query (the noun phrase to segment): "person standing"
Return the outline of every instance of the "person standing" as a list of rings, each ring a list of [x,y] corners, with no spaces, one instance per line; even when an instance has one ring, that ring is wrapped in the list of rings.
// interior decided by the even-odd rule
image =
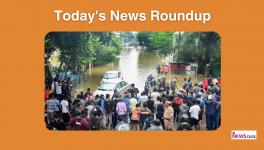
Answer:
[[[173,121],[174,123],[178,122],[178,117],[180,112],[180,108],[179,108],[181,104],[182,106],[183,102],[183,101],[181,97],[180,96],[182,95],[178,94],[179,95],[175,97],[172,102],[172,106],[174,110],[174,117]]]
[[[134,95],[131,95],[130,104],[130,108],[132,109],[136,108],[137,100],[138,99],[134,98]]]
[[[87,90],[85,94],[85,97],[87,97],[91,95],[92,95],[90,88],[87,88]]]
[[[59,114],[60,112],[60,110],[59,105],[60,105],[58,100],[57,100],[52,93],[51,95],[50,93],[49,98],[45,103],[47,116],[48,121],[51,121],[52,117],[53,119],[54,114]]]
[[[174,111],[172,107],[170,106],[170,102],[168,101],[165,102],[164,117],[163,115],[164,119],[165,130],[173,130],[173,115]]]
[[[195,129],[198,130],[200,129],[199,124],[199,113],[201,110],[199,104],[200,103],[196,100],[194,103],[194,105],[190,107],[189,111],[190,115],[190,124],[192,128],[194,126]]]
[[[177,77],[175,76],[171,82],[171,89],[172,93],[175,93],[175,91],[177,87]]]
[[[140,105],[141,104],[137,103],[135,108],[132,108],[131,123],[131,127],[132,131],[133,129],[138,130],[139,129],[139,125],[140,111]]]
[[[167,65],[165,65],[163,71],[165,77],[167,77],[167,75],[169,72],[169,66]]]
[[[161,97],[158,97],[158,99],[160,103],[158,105],[157,103],[156,110],[156,119],[160,120],[160,122],[163,128],[165,128],[164,123],[164,117],[163,119],[164,111],[164,104]]]
[[[214,129],[215,121],[215,106],[216,102],[217,101],[213,100],[213,95],[208,95],[207,99],[204,100],[205,104],[205,108],[206,120],[206,124],[207,130],[212,130]]]
[[[62,85],[60,81],[56,82],[55,83],[56,97],[58,100],[61,100],[62,92]]]
[[[138,88],[135,87],[135,84],[131,84],[131,88],[129,89],[129,93],[132,95],[137,96],[137,95],[139,92]]]
[[[183,103],[179,106],[180,112],[178,117],[180,118],[178,119],[184,118],[182,117],[189,118],[189,107],[186,102],[186,100],[183,100]]]
[[[156,106],[158,102],[157,97],[161,95],[157,92],[157,88],[154,88],[154,92],[151,94],[151,98],[154,102],[155,106]]]
[[[139,103],[143,105],[143,103],[145,103],[148,99],[148,97],[144,91],[140,94],[142,95],[139,97]]]
[[[104,113],[106,112],[106,101],[103,94],[101,94],[100,97],[100,106]]]
[[[140,130],[143,130],[144,125],[145,121],[149,116],[151,113],[151,112],[147,106],[147,105],[148,104],[144,103],[142,108],[140,108],[140,119],[139,120]]]
[[[216,106],[215,117],[215,129],[219,128],[221,124],[221,101],[219,101]]]
[[[147,78],[147,85],[145,85],[149,88],[151,88],[152,84],[153,79],[154,81],[154,77],[151,73]]]
[[[156,68],[158,74],[162,73],[161,72],[161,68],[159,64]]]
[[[125,123],[129,123],[129,118],[131,111],[131,107],[130,109],[131,104],[130,97],[129,99],[129,94],[127,93],[124,94],[126,95],[123,99],[123,101],[126,105],[127,110],[125,116],[125,120],[124,118]]]
[[[116,110],[117,116],[117,120],[119,120],[119,118],[123,118],[124,119],[127,112],[127,106],[126,105],[121,98],[117,100],[119,100],[118,104],[117,102]]]
[[[60,101],[61,112],[62,110],[62,115],[61,115],[64,122],[67,127],[67,125],[68,123],[70,118],[69,113],[69,104],[68,99],[67,101],[65,96],[61,102]]]
[[[100,96],[97,94],[95,97],[94,101],[93,99],[94,106],[100,106]]]
[[[105,100],[106,107],[105,105],[106,111],[106,125],[108,129],[111,129],[112,125],[112,118],[114,109],[113,106],[113,102],[110,98],[110,95],[108,94],[106,94],[106,102]]]
[[[153,115],[155,110],[154,104],[154,101],[152,100],[150,96],[149,96],[147,101],[146,102],[147,106],[150,110]]]

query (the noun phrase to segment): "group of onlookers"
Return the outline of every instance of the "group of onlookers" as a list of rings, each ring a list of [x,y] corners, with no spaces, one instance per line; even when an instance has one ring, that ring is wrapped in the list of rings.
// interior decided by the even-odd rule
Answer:
[[[183,86],[179,87],[177,83],[177,77],[174,78],[168,83],[165,78],[159,79],[154,86],[151,81],[155,78],[150,76],[148,77],[144,91],[140,93],[133,83],[131,87],[124,95],[119,94],[116,89],[112,97],[108,94],[104,95],[93,95],[89,87],[86,92],[80,92],[75,99],[72,99],[71,92],[72,85],[69,79],[64,80],[62,81],[55,78],[45,90],[45,120],[48,129],[55,130],[206,130],[215,130],[221,125],[221,80],[218,78],[212,78],[210,77],[203,80],[203,82],[193,84],[190,78],[185,78]]]

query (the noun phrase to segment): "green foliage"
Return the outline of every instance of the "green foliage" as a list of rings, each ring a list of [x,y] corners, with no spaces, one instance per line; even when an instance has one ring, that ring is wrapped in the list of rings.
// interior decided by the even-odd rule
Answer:
[[[45,42],[45,67],[49,73],[51,69],[48,61],[54,51],[59,51],[60,53],[59,58],[60,64],[59,68],[56,68],[57,72],[64,70],[69,70],[77,72],[84,71],[87,67],[90,62],[96,65],[104,64],[109,63],[115,60],[116,56],[120,53],[122,49],[122,45],[119,37],[115,33],[107,32],[97,32],[93,33],[89,32],[52,32],[46,35]]]
[[[45,38],[45,76],[46,74],[47,78],[50,78],[51,77],[51,73],[49,67],[50,69],[50,64],[48,60],[49,60],[52,54],[55,50],[54,37],[53,39],[52,33],[48,34],[47,34]]]
[[[150,43],[151,41],[150,48],[152,48],[154,50],[158,51],[159,54],[164,55],[168,55],[173,52],[173,33],[171,32],[152,32],[149,37]]]
[[[151,42],[149,38],[150,38],[151,32],[138,32],[137,35],[137,39],[139,43],[140,46],[145,47],[149,50],[152,50],[151,46]]]
[[[137,38],[140,46],[146,47],[147,50],[157,51],[159,54],[163,55],[167,55],[171,53],[172,53],[173,47],[173,33],[171,32],[140,32],[137,34]]]
[[[213,32],[186,32],[182,34],[182,41],[180,47],[180,60],[187,62],[194,62],[198,63],[199,69],[198,67],[198,72],[200,73],[204,73],[206,64],[210,64],[212,69],[213,68],[220,68],[221,64],[221,53],[220,48],[221,44],[220,37],[217,33]]]
[[[102,45],[101,47],[100,45],[100,49],[99,47],[96,52],[97,56],[94,62],[95,65],[102,65],[107,64],[111,62],[116,59],[116,52],[114,48],[113,47],[109,47]]]
[[[137,35],[137,39],[140,45],[148,50],[153,50],[157,52],[161,55],[167,55],[174,54],[174,61],[183,61],[189,63],[198,63],[199,68],[198,69],[198,73],[204,73],[206,64],[210,64],[212,68],[220,68],[221,62],[220,42],[220,38],[218,34],[214,32],[186,32],[182,33],[178,32],[175,33],[171,32],[139,32]],[[179,54],[179,59],[178,57]]]

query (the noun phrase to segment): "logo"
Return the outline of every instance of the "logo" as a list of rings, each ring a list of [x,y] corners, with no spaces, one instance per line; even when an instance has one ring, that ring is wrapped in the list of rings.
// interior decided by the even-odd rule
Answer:
[[[256,140],[257,138],[256,130],[232,130],[231,133],[231,139],[234,140]]]

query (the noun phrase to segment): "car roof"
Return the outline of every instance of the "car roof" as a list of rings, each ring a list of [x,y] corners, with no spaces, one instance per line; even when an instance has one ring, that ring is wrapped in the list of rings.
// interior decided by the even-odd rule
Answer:
[[[120,71],[114,70],[110,71],[105,72],[107,73],[118,73]]]

